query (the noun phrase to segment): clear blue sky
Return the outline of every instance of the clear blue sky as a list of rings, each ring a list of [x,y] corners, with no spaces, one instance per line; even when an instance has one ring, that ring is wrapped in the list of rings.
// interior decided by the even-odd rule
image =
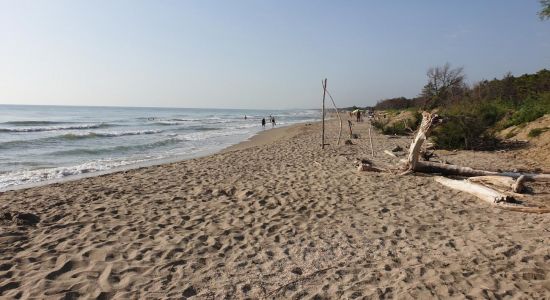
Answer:
[[[454,66],[463,66],[469,82],[500,77],[508,72],[518,75],[550,67],[550,21],[540,21],[537,16],[540,6],[538,0],[485,0],[443,1],[439,0],[351,1],[134,1],[50,1],[0,0],[0,104],[44,104],[248,108],[307,108],[319,106],[322,92],[320,79],[327,77],[330,90],[339,106],[372,104],[382,98],[417,95],[426,81],[425,73],[429,67],[449,62]]]

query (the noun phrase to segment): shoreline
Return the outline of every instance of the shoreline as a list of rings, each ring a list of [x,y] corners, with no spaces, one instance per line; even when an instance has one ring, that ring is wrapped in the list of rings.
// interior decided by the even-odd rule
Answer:
[[[124,166],[117,167],[107,170],[71,175],[65,177],[29,183],[12,186],[5,188],[0,188],[0,194],[4,192],[23,190],[55,184],[60,184],[67,182],[82,180],[121,172],[125,172],[138,169],[175,163],[190,160],[202,158],[215,154],[246,149],[252,147],[264,145],[285,137],[288,133],[292,134],[293,128],[303,124],[320,122],[318,121],[309,122],[309,121],[272,128],[267,128],[254,134],[246,139],[232,145],[220,149],[212,150],[206,150],[190,155],[179,155],[171,158],[155,159],[147,161],[129,164]]]

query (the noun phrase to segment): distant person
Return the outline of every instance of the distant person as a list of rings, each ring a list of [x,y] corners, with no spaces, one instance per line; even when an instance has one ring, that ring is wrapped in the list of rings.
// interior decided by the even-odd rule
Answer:
[[[357,111],[356,116],[356,122],[360,122],[361,114],[361,112],[359,111]]]
[[[276,124],[275,117],[272,117],[271,120],[272,126],[273,128]]]
[[[245,115],[244,114],[244,119],[247,120],[247,116]]]
[[[262,118],[262,122],[261,120],[262,124],[262,127],[265,128],[266,122],[265,118]]]

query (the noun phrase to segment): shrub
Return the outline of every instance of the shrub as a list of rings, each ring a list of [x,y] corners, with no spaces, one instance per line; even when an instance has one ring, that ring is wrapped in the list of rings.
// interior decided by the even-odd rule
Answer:
[[[525,102],[520,105],[518,110],[515,111],[509,119],[504,122],[504,128],[516,125],[520,125],[529,122],[533,121],[545,115],[546,114],[550,113],[550,91],[533,97],[528,98]]]
[[[385,126],[388,124],[389,120],[387,119],[383,120],[373,120],[371,124],[377,129],[381,131],[383,131]]]
[[[404,123],[398,123],[400,122],[396,123],[395,123],[390,126],[385,126],[382,130],[383,133],[387,135],[405,135],[409,132],[408,131],[406,128]]]
[[[420,124],[422,119],[421,112],[415,111],[412,119],[406,119],[405,122],[396,122],[390,125],[389,125],[389,119],[379,120],[372,121],[372,125],[386,135],[406,135],[411,133],[409,129],[416,130]],[[395,116],[399,113],[394,113]]]
[[[441,113],[445,123],[435,129],[432,135],[435,143],[437,147],[445,149],[481,149],[494,146],[496,141],[494,130],[489,129],[496,124],[507,112],[506,105],[499,101],[490,101],[492,102],[472,103],[463,103],[455,105]]]
[[[543,133],[544,132],[549,130],[550,128],[546,127],[544,128],[535,128],[531,130],[530,131],[528,134],[529,137],[537,137]]]

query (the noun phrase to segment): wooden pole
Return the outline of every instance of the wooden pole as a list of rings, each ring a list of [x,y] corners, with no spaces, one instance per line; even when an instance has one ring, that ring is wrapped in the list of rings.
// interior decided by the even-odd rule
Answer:
[[[372,124],[369,120],[369,136],[371,151],[371,155],[373,159],[374,157],[374,152],[372,139],[371,130]]]
[[[327,80],[326,77],[323,83],[323,91],[322,110],[322,149],[324,149],[325,143],[325,100],[326,94]]]

